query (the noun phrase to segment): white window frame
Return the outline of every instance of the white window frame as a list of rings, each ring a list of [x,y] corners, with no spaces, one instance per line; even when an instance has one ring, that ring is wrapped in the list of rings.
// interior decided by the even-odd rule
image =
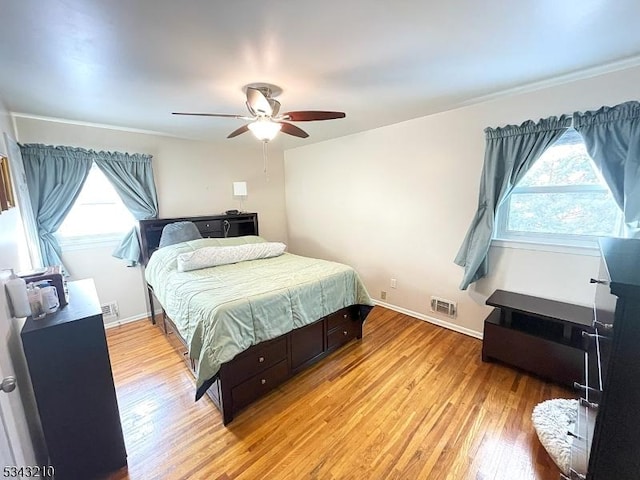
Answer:
[[[599,249],[597,241],[598,236],[554,233],[542,233],[511,231],[507,229],[509,219],[511,198],[513,194],[576,193],[597,193],[610,192],[601,179],[601,185],[573,185],[514,187],[512,191],[499,205],[496,211],[496,218],[492,245],[511,247],[510,243],[523,245],[523,247],[539,245],[547,248],[534,248],[532,249],[565,252],[567,247],[580,249],[595,250]],[[617,236],[623,236],[624,224],[622,212],[620,212],[617,222]],[[599,177],[600,175],[598,171],[594,169]],[[593,253],[583,252],[589,255]]]
[[[54,234],[63,252],[66,251],[81,250],[108,247],[114,248],[120,245],[121,241],[128,232],[128,230],[117,231],[101,234],[86,234],[68,235],[58,232]],[[94,163],[91,168],[98,169],[97,165]],[[85,188],[86,184],[82,186]],[[105,175],[102,171],[101,174]]]

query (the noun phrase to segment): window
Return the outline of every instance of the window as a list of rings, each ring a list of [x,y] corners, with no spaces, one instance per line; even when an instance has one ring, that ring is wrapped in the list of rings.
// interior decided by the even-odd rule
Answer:
[[[498,208],[495,237],[499,239],[570,245],[594,246],[598,236],[621,236],[623,227],[622,213],[616,204],[608,188],[587,152],[582,138],[575,129],[570,129],[540,157],[525,176]]]
[[[135,224],[135,220],[123,203],[110,182],[101,170],[94,164],[74,205],[56,233],[59,241],[63,246],[72,243],[94,243],[101,241],[115,242],[121,240],[122,236],[133,228]]]

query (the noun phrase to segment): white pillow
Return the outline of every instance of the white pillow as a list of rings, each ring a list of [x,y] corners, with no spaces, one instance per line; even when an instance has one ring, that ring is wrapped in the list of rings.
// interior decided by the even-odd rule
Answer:
[[[257,259],[273,257],[283,254],[286,247],[285,243],[275,242],[264,242],[260,243],[231,246],[224,246],[220,247],[216,246],[200,248],[192,252],[184,253],[178,255],[177,262],[178,272],[184,272],[199,269]]]

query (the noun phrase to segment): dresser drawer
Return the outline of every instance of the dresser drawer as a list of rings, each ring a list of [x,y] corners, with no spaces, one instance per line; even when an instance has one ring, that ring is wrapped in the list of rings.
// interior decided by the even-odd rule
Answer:
[[[229,367],[229,377],[233,385],[237,385],[248,378],[258,374],[279,362],[287,358],[287,343],[285,338],[281,338],[275,340],[260,344],[251,348],[239,355],[230,362]]]
[[[289,377],[288,363],[285,359],[260,373],[248,379],[236,386],[232,388],[233,412],[237,411],[263,395],[267,392],[279,385]]]
[[[327,335],[328,350],[336,348],[344,344],[357,337],[358,331],[358,322],[349,319],[339,324],[331,331]]]
[[[329,332],[336,328],[341,324],[346,321],[352,318],[354,310],[348,307],[340,310],[331,314],[327,318],[327,326]]]

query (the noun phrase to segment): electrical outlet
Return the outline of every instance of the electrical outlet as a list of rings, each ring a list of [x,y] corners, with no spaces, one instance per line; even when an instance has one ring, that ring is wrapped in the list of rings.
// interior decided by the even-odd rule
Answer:
[[[385,300],[386,298],[387,292],[385,291],[381,291],[380,299]]]
[[[395,289],[396,287],[397,289],[397,280],[395,278],[391,278],[390,283],[390,287]]]

